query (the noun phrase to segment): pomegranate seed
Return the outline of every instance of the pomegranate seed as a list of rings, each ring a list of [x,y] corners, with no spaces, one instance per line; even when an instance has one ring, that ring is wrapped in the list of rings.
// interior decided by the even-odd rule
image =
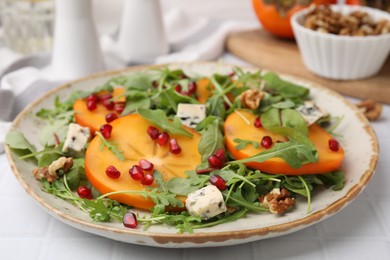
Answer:
[[[210,167],[218,169],[221,169],[223,167],[224,163],[223,161],[216,156],[214,155],[210,155],[212,156],[208,157],[208,162],[210,166]]]
[[[135,165],[130,168],[129,173],[132,179],[137,180],[142,180],[144,177],[144,173],[141,167],[137,165]]]
[[[154,167],[153,163],[152,163],[145,159],[141,159],[139,162],[139,166],[143,169],[142,170],[148,171],[152,171],[154,168]]]
[[[77,194],[78,194],[80,198],[92,199],[92,193],[91,189],[87,188],[89,187],[83,186],[79,186],[77,190]]]
[[[123,224],[125,227],[132,228],[136,228],[138,224],[136,215],[130,211],[123,216]]]
[[[147,129],[147,133],[150,137],[153,140],[157,139],[160,133],[158,129],[152,126],[149,126]]]
[[[114,110],[119,114],[121,114],[123,111],[125,107],[125,102],[115,102],[115,105]]]
[[[112,126],[109,124],[105,124],[100,127],[100,131],[104,138],[106,139],[110,138],[112,130]]]
[[[87,101],[92,101],[96,103],[99,102],[100,98],[95,94],[92,94],[87,97]]]
[[[161,146],[165,145],[168,141],[170,137],[168,133],[167,132],[163,132],[159,134],[157,140],[159,145]]]
[[[260,117],[256,117],[256,119],[254,121],[254,126],[257,128],[261,128],[262,127],[262,123]]]
[[[86,104],[88,110],[91,111],[95,110],[97,107],[97,103],[94,101],[88,100]]]
[[[107,107],[105,108],[111,111],[112,109],[113,111],[115,107],[115,103],[112,101],[108,99],[106,99],[102,101],[103,106]]]
[[[230,109],[230,105],[226,102],[224,102],[224,106],[226,110],[229,110]]]
[[[195,93],[197,88],[197,86],[196,82],[189,82],[188,87],[188,93],[191,94]]]
[[[101,94],[100,99],[102,101],[112,99],[113,97],[111,93],[107,93],[102,95]]]
[[[220,148],[218,149],[214,152],[214,155],[223,162],[227,161],[226,160],[225,153],[224,149]]]
[[[235,72],[231,72],[227,75],[230,77],[234,77],[235,76]]]
[[[261,146],[262,146],[267,149],[271,148],[273,144],[272,138],[269,136],[264,136],[261,141]]]
[[[170,139],[169,144],[169,148],[170,152],[174,154],[178,154],[181,153],[181,149],[182,150],[177,141],[175,138],[171,138],[173,139]]]
[[[339,144],[337,140],[333,139],[330,139],[329,138],[328,143],[330,150],[335,152],[339,151]]]
[[[206,168],[202,169],[197,169],[196,172],[198,174],[207,174],[215,170],[216,169],[210,168]]]
[[[105,119],[107,123],[109,123],[113,121],[118,118],[118,115],[115,113],[108,113],[107,115],[106,113]]]
[[[181,93],[182,92],[182,88],[180,84],[178,84],[177,86],[176,84],[175,90],[176,92]]]
[[[153,80],[152,83],[153,88],[157,88],[159,84],[157,80]]]
[[[152,184],[154,180],[154,175],[151,173],[146,173],[142,180],[141,179],[141,184],[146,185],[148,186]]]
[[[212,175],[211,177],[210,175],[209,181],[212,185],[216,186],[219,190],[225,190],[226,188],[226,183],[224,179],[218,175]]]
[[[119,170],[115,167],[111,165],[106,168],[106,175],[110,178],[114,179],[118,179],[119,178],[121,174]]]

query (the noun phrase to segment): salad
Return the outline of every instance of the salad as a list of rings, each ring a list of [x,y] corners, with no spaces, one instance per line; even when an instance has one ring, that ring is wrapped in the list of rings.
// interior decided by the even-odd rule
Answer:
[[[20,159],[32,161],[36,166],[32,173],[45,191],[70,202],[98,222],[119,221],[127,228],[147,228],[151,225],[166,225],[175,226],[179,232],[192,232],[197,229],[234,221],[250,214],[275,214],[283,216],[293,210],[299,196],[307,199],[307,214],[310,214],[311,197],[313,193],[326,189],[341,190],[344,185],[344,172],[340,169],[344,156],[344,150],[335,137],[334,131],[341,119],[333,117],[311,100],[309,89],[282,79],[273,72],[248,72],[236,67],[228,74],[214,74],[209,77],[191,75],[182,70],[165,67],[116,77],[90,91],[75,91],[65,100],[55,99],[54,107],[42,109],[34,115],[45,122],[40,139],[44,147],[38,151],[18,130],[11,130],[6,137],[6,143]]]

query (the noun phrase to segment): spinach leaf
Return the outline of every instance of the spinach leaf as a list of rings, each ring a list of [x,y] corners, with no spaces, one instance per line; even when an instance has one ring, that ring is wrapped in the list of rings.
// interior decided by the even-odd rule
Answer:
[[[166,131],[170,132],[172,134],[178,134],[186,136],[192,138],[193,135],[182,127],[182,125],[180,119],[175,117],[173,120],[169,120],[164,111],[159,109],[155,110],[145,109],[138,109],[138,113],[144,118],[149,121]]]
[[[309,89],[306,88],[287,81],[282,80],[277,74],[271,72],[267,72],[263,77],[267,84],[267,88],[274,94],[276,94],[280,95],[285,98],[302,98],[306,97],[309,93]]]
[[[217,149],[225,147],[224,146],[224,142],[223,135],[220,129],[219,124],[217,120],[216,120],[211,124],[209,124],[207,128],[202,132],[201,138],[199,142],[198,149],[199,153],[200,153],[202,162],[207,162],[208,157],[212,155]]]
[[[19,156],[23,156],[29,154],[35,153],[36,149],[33,145],[29,143],[22,133],[17,130],[10,130],[7,134],[5,138],[5,144],[6,144]],[[34,158],[36,161],[36,157],[31,157]]]

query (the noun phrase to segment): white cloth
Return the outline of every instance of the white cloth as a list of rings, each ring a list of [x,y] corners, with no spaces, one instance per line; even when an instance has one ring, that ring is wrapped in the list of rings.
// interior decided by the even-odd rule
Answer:
[[[170,47],[171,53],[158,57],[152,59],[132,61],[122,60],[119,55],[114,53],[113,46],[114,36],[106,34],[101,36],[101,45],[107,68],[112,69],[124,67],[135,64],[148,63],[157,63],[184,62],[202,60],[214,60],[219,58],[222,54],[224,50],[225,40],[229,33],[258,27],[258,24],[237,22],[221,22],[207,18],[191,16],[180,10],[174,9],[166,13],[164,17],[165,28],[167,37]],[[3,76],[1,80],[0,91],[0,153],[3,153],[3,147],[4,137],[10,126],[10,121],[27,105],[47,91],[60,83],[59,79],[47,77],[42,65],[42,56],[38,62],[39,55],[36,59],[36,65],[31,59],[23,65],[24,59],[20,60],[20,55],[17,54],[13,55],[7,49],[8,56],[13,60],[19,62],[19,69],[11,72]],[[6,69],[0,67],[0,77]],[[2,64],[8,63],[3,60]],[[0,52],[4,51],[0,48]],[[9,60],[8,64],[12,64]],[[29,67],[22,67],[26,65]]]

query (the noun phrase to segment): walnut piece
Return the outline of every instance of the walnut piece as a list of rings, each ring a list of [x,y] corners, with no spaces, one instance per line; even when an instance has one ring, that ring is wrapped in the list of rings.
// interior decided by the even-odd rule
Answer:
[[[72,168],[73,164],[73,158],[69,157],[68,158],[64,157],[60,157],[60,158],[55,161],[54,161],[47,167],[38,168],[33,170],[33,174],[36,179],[39,180],[45,179],[50,183],[58,179],[59,177],[57,173],[61,168],[65,174],[67,172]]]
[[[342,14],[332,10],[329,5],[316,5],[314,4],[310,6],[309,11],[304,20],[304,27],[319,32],[339,35],[358,36],[364,36],[385,34],[390,32],[390,21],[383,19],[375,21],[371,18],[369,14],[363,11],[355,11],[347,15]]]
[[[257,89],[248,89],[240,95],[240,101],[242,106],[253,110],[258,108],[262,99],[263,99],[264,95],[265,94]]]
[[[285,188],[280,189],[278,188],[274,188],[273,190],[264,196],[260,197],[259,199],[262,206],[265,207],[269,208],[270,212],[273,214],[282,214],[286,212],[288,210],[295,205],[295,199],[292,197],[290,192]]]
[[[382,112],[383,105],[374,101],[375,100],[370,99],[357,103],[356,105],[364,114],[368,120],[373,121],[378,120]]]

